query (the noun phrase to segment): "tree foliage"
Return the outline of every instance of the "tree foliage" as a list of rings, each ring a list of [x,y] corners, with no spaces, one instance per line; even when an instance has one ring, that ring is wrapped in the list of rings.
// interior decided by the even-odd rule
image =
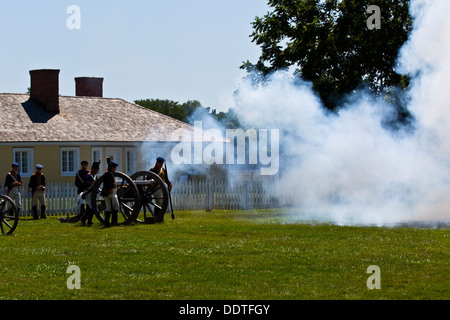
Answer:
[[[135,103],[149,109],[166,115],[176,119],[193,125],[195,121],[202,121],[208,118],[213,119],[225,128],[229,129],[240,128],[238,117],[231,107],[227,112],[219,112],[218,114],[216,109],[212,109],[208,107],[203,107],[199,101],[195,100],[190,100],[181,104],[178,102],[172,100],[150,99],[146,99],[142,100],[136,100]]]
[[[342,96],[351,92],[362,85],[366,85],[374,92],[384,92],[390,88],[401,86],[405,88],[410,84],[408,78],[396,73],[396,62],[399,49],[407,39],[412,26],[412,20],[409,14],[409,0],[269,0],[268,5],[274,10],[261,17],[256,17],[253,23],[252,41],[261,47],[262,53],[255,65],[248,60],[240,67],[250,72],[257,71],[264,76],[274,71],[295,68],[295,73],[311,83],[328,109],[334,109]],[[366,11],[370,5],[378,5],[381,10],[381,29],[368,30],[367,21],[371,14]]]
[[[177,102],[168,99],[164,100],[158,99],[146,99],[144,100],[136,100],[135,103],[144,107],[182,121],[186,121],[188,113],[188,110],[181,105]]]

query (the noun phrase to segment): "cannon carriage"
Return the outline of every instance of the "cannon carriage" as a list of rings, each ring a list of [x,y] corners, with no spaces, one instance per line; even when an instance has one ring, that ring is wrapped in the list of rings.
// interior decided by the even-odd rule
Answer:
[[[148,223],[156,220],[156,212],[160,212],[163,216],[167,210],[169,202],[169,193],[166,185],[162,179],[156,174],[150,171],[140,171],[130,176],[120,172],[114,172],[117,187],[116,191],[119,203],[118,225],[127,225],[133,223]],[[91,205],[97,218],[101,223],[105,224],[105,217],[106,205],[101,193],[103,185],[103,177],[100,177],[96,182],[92,188]]]
[[[0,235],[9,235],[13,233],[17,226],[19,219],[19,212],[13,200],[9,197],[4,195],[0,195]]]

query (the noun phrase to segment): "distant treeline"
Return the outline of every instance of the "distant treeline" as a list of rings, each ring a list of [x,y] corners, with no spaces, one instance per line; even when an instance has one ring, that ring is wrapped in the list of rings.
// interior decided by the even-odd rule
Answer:
[[[212,109],[208,107],[203,107],[199,101],[195,100],[190,100],[181,104],[175,101],[166,99],[165,100],[157,99],[147,99],[143,100],[135,100],[134,102],[139,105],[149,109],[171,117],[176,119],[193,125],[195,121],[205,121],[206,118],[216,120],[223,128],[232,129],[241,128],[238,117],[231,107],[227,112],[221,112],[217,113],[216,109]]]

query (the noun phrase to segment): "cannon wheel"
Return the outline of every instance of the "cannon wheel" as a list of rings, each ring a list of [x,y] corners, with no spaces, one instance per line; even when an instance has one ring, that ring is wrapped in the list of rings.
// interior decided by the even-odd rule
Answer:
[[[17,226],[19,219],[19,212],[13,200],[6,196],[0,194],[0,226],[1,234],[3,235],[7,234],[8,235],[13,233]]]
[[[164,182],[158,175],[150,171],[139,171],[132,175],[131,179],[135,182],[139,192],[140,204],[139,212],[143,212],[143,219],[137,219],[137,222],[144,223],[147,218],[151,217],[155,218],[155,208],[161,209],[164,215],[166,213],[169,201],[169,196],[166,184]],[[162,190],[162,195],[155,194],[158,190]],[[142,183],[147,182],[144,184]]]
[[[116,190],[119,203],[118,225],[126,225],[136,221],[136,219],[139,213],[139,195],[138,190],[132,179],[127,175],[121,172],[115,172],[114,174],[117,186],[117,190]],[[101,191],[103,186],[103,176],[100,177],[92,188],[91,205],[98,220],[103,224],[106,222],[104,216],[106,209],[105,201],[101,195]]]

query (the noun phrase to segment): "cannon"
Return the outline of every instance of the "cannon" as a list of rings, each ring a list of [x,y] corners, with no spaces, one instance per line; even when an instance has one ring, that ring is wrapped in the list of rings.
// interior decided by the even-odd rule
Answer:
[[[166,185],[162,179],[156,174],[150,171],[140,171],[130,176],[121,172],[114,172],[117,187],[116,191],[119,203],[118,225],[127,225],[133,223],[147,223],[155,219],[155,208],[159,209],[162,214],[166,213],[169,202],[169,193]],[[104,216],[106,208],[105,202],[101,194],[103,183],[103,177],[100,177],[95,183],[92,188],[91,205],[98,220],[103,224],[106,222]]]
[[[9,197],[4,195],[0,195],[0,225],[1,235],[8,235],[13,233],[17,226],[19,219],[19,212],[13,200]]]

